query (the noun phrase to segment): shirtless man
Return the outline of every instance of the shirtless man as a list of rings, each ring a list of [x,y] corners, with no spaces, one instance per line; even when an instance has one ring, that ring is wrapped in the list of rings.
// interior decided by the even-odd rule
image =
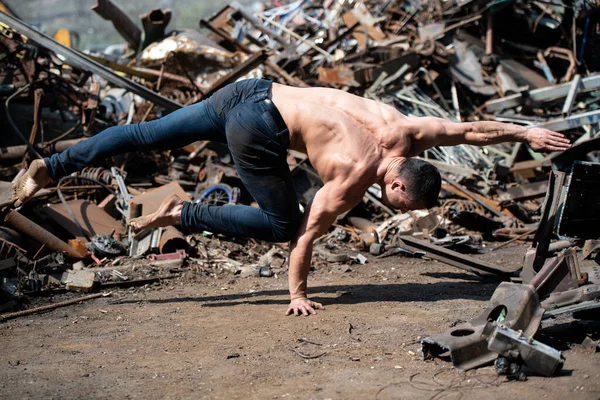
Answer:
[[[260,207],[195,205],[177,198],[166,200],[155,214],[130,221],[133,228],[140,229],[178,224],[187,232],[207,231],[280,242],[290,241],[289,272],[290,303],[286,315],[313,314],[323,306],[307,299],[307,279],[310,267],[313,241],[326,232],[338,215],[350,209],[360,202],[367,188],[376,183],[381,185],[384,203],[402,212],[434,206],[442,182],[439,173],[431,164],[413,158],[432,146],[451,146],[460,144],[487,145],[510,141],[525,142],[535,151],[558,151],[570,148],[569,141],[561,134],[543,129],[493,122],[455,123],[432,117],[405,117],[393,107],[333,89],[289,87],[264,80],[247,80],[232,84],[220,90],[207,100],[174,112],[158,120],[137,124],[113,127],[52,157],[34,161],[27,172],[15,185],[14,196],[17,206],[30,199],[40,188],[97,160],[133,150],[177,148],[198,140],[213,140],[227,143],[241,179]],[[302,215],[299,208],[286,158],[287,149],[305,152],[324,184]]]

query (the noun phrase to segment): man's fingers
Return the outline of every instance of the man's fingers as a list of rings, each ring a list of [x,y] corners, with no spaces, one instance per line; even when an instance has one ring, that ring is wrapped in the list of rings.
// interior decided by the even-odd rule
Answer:
[[[567,139],[553,139],[552,142],[557,143],[570,145],[572,143]]]
[[[556,151],[566,150],[566,148],[557,146],[550,145],[552,146],[549,146],[545,147],[549,150]]]
[[[310,305],[308,305],[307,304],[306,309],[308,312],[309,313],[313,315],[317,313],[316,312],[314,308]]]
[[[292,313],[297,316],[301,315],[306,316],[317,314],[316,309],[324,309],[323,305],[319,303],[314,302],[304,299],[304,301],[300,301],[296,302],[292,301],[287,310],[286,315],[291,315]]]

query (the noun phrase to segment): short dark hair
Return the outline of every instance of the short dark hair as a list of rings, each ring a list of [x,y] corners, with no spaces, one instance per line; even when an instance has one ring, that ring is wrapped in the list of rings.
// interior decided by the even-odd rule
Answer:
[[[427,209],[433,207],[437,204],[437,200],[441,187],[441,176],[437,168],[431,164],[423,160],[414,158],[409,158],[399,167],[398,176],[405,183],[408,196],[414,201],[421,201]]]

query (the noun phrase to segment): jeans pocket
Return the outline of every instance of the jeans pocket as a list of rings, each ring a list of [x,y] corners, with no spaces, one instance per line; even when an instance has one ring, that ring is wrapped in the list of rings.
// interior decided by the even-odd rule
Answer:
[[[289,131],[278,111],[274,104],[268,104],[264,101],[259,103],[261,111],[262,111],[261,116],[262,121],[269,130],[273,139],[286,150],[289,146]]]
[[[237,109],[234,116],[236,124],[243,132],[231,133],[241,139],[244,143],[245,150],[260,156],[264,161],[273,157],[278,157],[281,152],[281,147],[276,141],[274,137],[274,133],[269,131],[268,127],[263,122],[261,116],[246,109],[246,112],[242,113]]]

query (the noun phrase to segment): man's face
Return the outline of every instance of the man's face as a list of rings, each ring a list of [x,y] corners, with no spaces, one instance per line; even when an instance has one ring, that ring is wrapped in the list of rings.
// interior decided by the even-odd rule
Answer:
[[[413,200],[408,194],[405,185],[399,181],[395,181],[390,184],[387,184],[382,192],[382,198],[383,202],[402,213],[406,213],[410,210],[423,209],[425,208],[423,202],[419,200]]]

